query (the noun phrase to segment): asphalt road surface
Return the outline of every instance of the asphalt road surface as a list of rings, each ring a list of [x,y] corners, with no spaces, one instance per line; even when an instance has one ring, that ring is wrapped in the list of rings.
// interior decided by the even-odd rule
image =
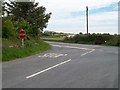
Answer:
[[[3,72],[2,77],[3,75],[3,88],[118,88],[118,48],[116,47],[99,46],[95,45],[74,44],[63,43],[53,42],[49,42],[52,47],[52,49],[45,52],[44,53],[35,55],[20,59],[8,62],[3,63]]]

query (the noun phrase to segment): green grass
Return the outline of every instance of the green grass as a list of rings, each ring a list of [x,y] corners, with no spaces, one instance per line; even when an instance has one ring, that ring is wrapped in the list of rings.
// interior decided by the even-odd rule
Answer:
[[[37,40],[37,42],[33,40],[28,41],[26,43],[26,47],[23,48],[19,47],[14,47],[12,48],[6,47],[2,49],[2,61],[9,61],[14,60],[18,58],[22,58],[28,56],[36,54],[47,50],[50,49],[50,45],[49,44],[42,41],[38,42]]]

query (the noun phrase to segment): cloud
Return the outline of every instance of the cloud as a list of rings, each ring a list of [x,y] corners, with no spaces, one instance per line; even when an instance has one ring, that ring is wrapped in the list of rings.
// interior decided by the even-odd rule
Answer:
[[[94,15],[96,16],[92,15],[89,17],[90,31],[93,32],[99,32],[104,33],[105,32],[110,33],[108,32],[113,33],[118,33],[118,12],[116,11],[112,11],[114,12],[107,12],[99,14]]]
[[[92,32],[99,33],[105,33],[103,32],[107,33],[111,32],[112,33],[117,33],[118,31],[118,22],[117,20],[118,16],[116,11],[112,12],[109,12],[98,14],[97,13],[95,17],[94,15],[89,16],[89,32],[94,33]],[[64,19],[53,20],[49,23],[48,28],[51,30],[53,30],[61,32],[66,32],[77,33],[81,32],[86,33],[86,18],[83,16],[79,17]]]
[[[44,6],[45,6],[47,10],[46,12],[52,12],[52,16],[50,20],[48,25],[47,30],[52,30],[62,32],[69,32],[73,33],[86,32],[86,23],[85,12],[86,6],[89,6],[89,28],[90,32],[105,32],[116,33],[118,32],[117,25],[118,18],[117,9],[117,4],[119,0],[39,0],[41,1],[37,0],[35,1],[40,3],[38,4]],[[76,13],[76,17],[75,15]]]

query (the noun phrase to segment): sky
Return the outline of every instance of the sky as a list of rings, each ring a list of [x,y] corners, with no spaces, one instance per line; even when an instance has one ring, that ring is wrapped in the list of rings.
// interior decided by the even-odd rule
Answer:
[[[46,7],[46,13],[52,12],[52,15],[49,21],[47,28],[45,30],[53,31],[58,32],[70,33],[74,33],[76,34],[82,32],[82,33],[86,33],[86,6],[88,6],[89,12],[89,33],[109,33],[113,34],[118,33],[118,4],[119,0],[35,0],[35,2],[39,2],[39,6],[43,6]]]

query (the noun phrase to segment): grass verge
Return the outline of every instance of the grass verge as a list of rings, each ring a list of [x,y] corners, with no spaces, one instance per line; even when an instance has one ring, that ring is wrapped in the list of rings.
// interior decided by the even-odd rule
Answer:
[[[40,42],[36,42],[33,40],[34,41],[30,41],[26,42],[26,46],[27,47],[23,48],[18,47],[20,48],[16,47],[10,48],[8,47],[2,48],[2,61],[10,61],[18,58],[22,58],[28,56],[42,52],[47,50],[50,49],[50,45],[47,43],[42,41]]]

